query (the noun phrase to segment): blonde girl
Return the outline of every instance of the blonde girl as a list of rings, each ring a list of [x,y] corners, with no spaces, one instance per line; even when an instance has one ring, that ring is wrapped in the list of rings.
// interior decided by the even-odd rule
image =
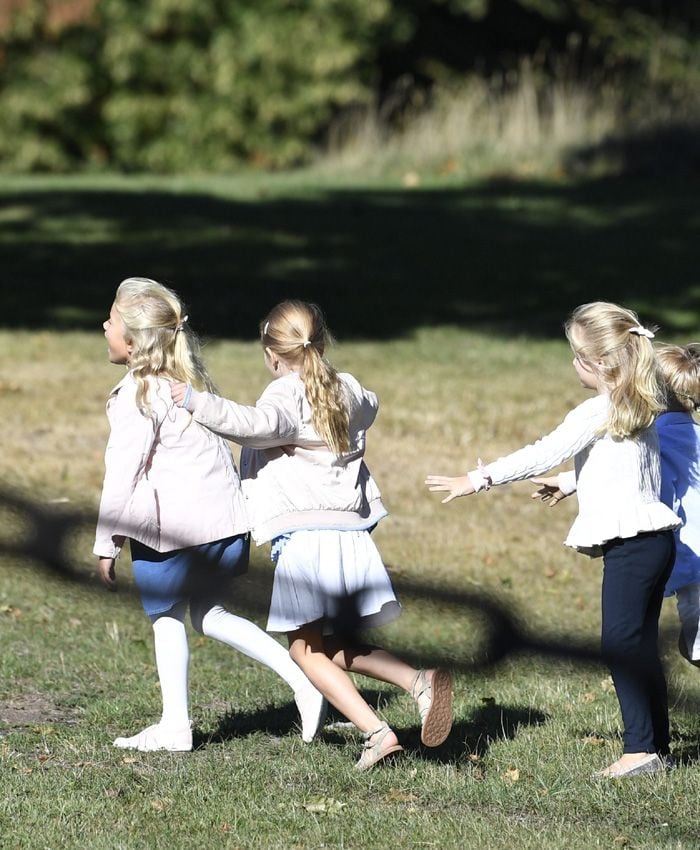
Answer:
[[[321,312],[314,304],[290,300],[277,305],[259,325],[265,363],[274,378],[254,407],[247,407],[181,383],[173,386],[173,399],[190,410],[195,420],[243,445],[241,470],[256,543],[271,541],[276,570],[267,629],[288,634],[291,656],[325,697],[364,733],[365,745],[356,767],[364,771],[402,748],[393,730],[377,716],[360,694],[347,672],[358,673],[398,686],[414,696],[422,716],[422,742],[433,747],[445,740],[451,727],[451,676],[444,670],[417,670],[380,648],[356,644],[341,627],[344,615],[352,609],[351,629],[385,624],[399,615],[399,605],[370,531],[386,514],[377,486],[363,461],[366,433],[376,417],[377,397],[348,373],[337,373],[324,356],[331,339]]]
[[[599,774],[604,777],[630,776],[662,769],[667,765],[669,738],[666,683],[657,648],[658,624],[664,589],[674,561],[674,530],[680,520],[660,499],[660,460],[654,420],[665,404],[651,340],[654,333],[641,325],[635,312],[607,302],[595,302],[577,307],[564,327],[574,354],[573,366],[582,385],[596,394],[571,411],[556,429],[533,444],[459,477],[428,475],[426,483],[431,491],[448,493],[442,503],[507,482],[532,478],[573,457],[576,470],[540,481],[540,498],[552,502],[577,489],[579,512],[565,543],[590,556],[603,556],[602,608],[602,650],[610,668],[622,714],[624,730],[624,754]]]
[[[129,737],[116,738],[114,746],[131,749],[184,751],[192,749],[187,683],[189,654],[184,618],[189,604],[192,625],[198,632],[228,644],[275,670],[292,687],[302,718],[302,737],[310,741],[319,726],[325,701],[279,643],[249,621],[227,612],[220,602],[229,578],[246,569],[248,553],[248,522],[237,470],[226,442],[191,420],[189,413],[172,405],[169,380],[184,380],[204,391],[214,387],[199,357],[197,340],[190,330],[182,302],[173,291],[147,278],[129,278],[120,284],[104,327],[110,363],[128,366],[127,373],[110,394],[106,407],[111,429],[105,456],[105,473],[94,551],[99,560],[99,573],[107,588],[116,588],[115,564],[126,539],[130,540],[134,579],[153,627],[156,661],[162,696],[161,721]]]

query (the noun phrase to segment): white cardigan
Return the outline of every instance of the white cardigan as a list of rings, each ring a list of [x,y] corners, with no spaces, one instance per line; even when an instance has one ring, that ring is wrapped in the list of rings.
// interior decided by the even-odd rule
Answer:
[[[344,386],[349,419],[350,451],[340,456],[334,455],[312,427],[310,407],[306,398],[304,384],[297,373],[293,372],[271,382],[253,408],[209,393],[192,393],[188,406],[196,421],[243,446],[241,457],[242,484],[255,541],[259,545],[284,533],[302,529],[360,530],[370,528],[388,513],[381,502],[379,490],[364,461],[365,433],[374,421],[378,408],[377,395],[362,387],[352,375],[345,373],[338,374]]]
[[[110,394],[107,410],[111,431],[105,454],[105,475],[99,512],[94,553],[101,557],[118,557],[124,537],[133,538],[160,552],[164,552],[215,541],[248,532],[248,522],[238,473],[227,443],[195,422],[187,411],[175,406],[171,400],[169,383],[163,379],[149,378],[149,396],[154,418],[143,417],[136,405],[136,382],[128,372]]]
[[[660,499],[661,480],[658,438],[654,427],[647,428],[633,438],[616,439],[605,432],[609,411],[609,397],[605,394],[600,394],[583,402],[570,412],[556,429],[536,442],[489,464],[482,470],[472,470],[469,475],[476,489],[485,489],[488,477],[496,485],[540,475],[570,458],[575,458],[575,473],[561,473],[559,477],[560,486],[564,492],[578,491],[579,512],[564,543],[592,557],[602,554],[602,544],[612,539],[633,537],[642,532],[673,529],[680,525],[680,520]]]

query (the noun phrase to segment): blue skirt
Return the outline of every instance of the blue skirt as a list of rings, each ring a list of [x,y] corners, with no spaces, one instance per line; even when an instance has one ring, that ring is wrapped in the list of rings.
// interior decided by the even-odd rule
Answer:
[[[179,603],[187,601],[206,602],[220,602],[224,595],[231,577],[247,572],[250,543],[249,534],[244,534],[209,543],[163,553],[157,551],[135,540],[130,540],[134,579],[140,594],[143,607],[147,615],[151,616],[164,613]]]

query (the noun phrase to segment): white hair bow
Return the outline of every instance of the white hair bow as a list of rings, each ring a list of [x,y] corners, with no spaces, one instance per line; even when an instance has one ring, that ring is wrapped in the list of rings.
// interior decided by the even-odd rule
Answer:
[[[637,335],[642,336],[650,340],[655,338],[655,334],[647,328],[639,325],[629,329],[629,332]]]

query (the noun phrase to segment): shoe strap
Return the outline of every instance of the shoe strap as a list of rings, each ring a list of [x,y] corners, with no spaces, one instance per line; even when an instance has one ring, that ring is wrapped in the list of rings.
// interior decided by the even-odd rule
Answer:
[[[429,698],[430,697],[431,683],[427,678],[425,670],[419,670],[414,677],[411,687],[411,694],[415,700],[419,700],[424,694],[428,693]]]
[[[375,746],[379,746],[390,729],[389,725],[385,722],[375,730],[369,732],[363,733],[364,743],[364,749],[370,749]],[[374,742],[370,739],[383,732],[380,739]]]

